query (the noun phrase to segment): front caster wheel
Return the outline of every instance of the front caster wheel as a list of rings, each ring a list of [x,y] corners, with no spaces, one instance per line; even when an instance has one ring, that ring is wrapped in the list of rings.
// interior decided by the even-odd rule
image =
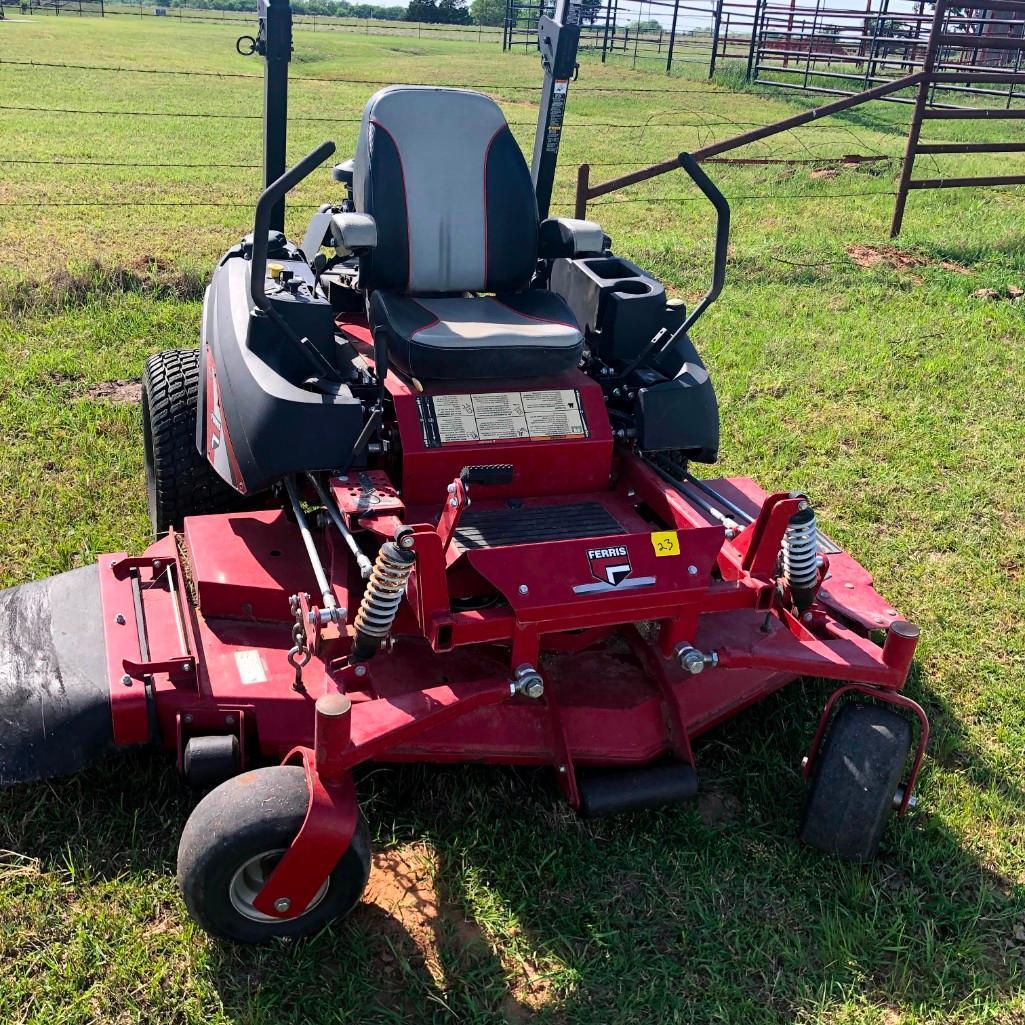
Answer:
[[[863,702],[852,702],[842,706],[835,715],[816,758],[799,834],[805,844],[845,859],[857,862],[869,862],[874,858],[884,830],[894,807],[896,795],[912,740],[911,726],[907,718],[888,708]]]
[[[191,917],[211,936],[242,943],[259,944],[277,937],[298,938],[314,934],[331,921],[345,916],[359,900],[366,885],[370,866],[369,834],[361,814],[351,844],[306,910],[295,919],[281,920],[264,915],[252,903],[300,828],[307,812],[308,796],[304,770],[298,766],[277,766],[251,771],[227,780],[205,797],[196,807],[185,826],[179,847],[177,876],[181,893]]]

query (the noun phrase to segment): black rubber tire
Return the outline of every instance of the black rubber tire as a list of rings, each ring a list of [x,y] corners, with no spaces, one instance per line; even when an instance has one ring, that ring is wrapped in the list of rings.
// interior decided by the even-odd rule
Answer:
[[[189,915],[213,937],[246,944],[261,944],[277,938],[300,938],[314,934],[330,922],[347,915],[358,902],[366,885],[370,867],[369,831],[361,814],[352,842],[329,877],[327,892],[307,912],[291,920],[255,921],[238,910],[232,899],[232,881],[244,865],[263,854],[288,848],[305,819],[308,801],[304,770],[298,766],[275,766],[246,772],[221,784],[199,803],[186,823],[179,846],[177,878]]]
[[[237,774],[239,770],[239,741],[234,735],[211,735],[190,738],[185,747],[182,763],[182,772],[189,786],[197,790],[205,790],[213,788]]]
[[[875,856],[883,833],[893,810],[894,798],[901,780],[912,739],[912,728],[907,718],[891,709],[865,702],[850,702],[841,706],[834,716],[815,762],[799,833],[802,843],[853,862],[870,862]]]
[[[147,359],[142,380],[142,413],[148,509],[154,536],[161,537],[172,527],[180,530],[185,516],[234,511],[243,508],[243,498],[219,476],[198,449],[196,440],[199,373],[199,349],[161,351]]]

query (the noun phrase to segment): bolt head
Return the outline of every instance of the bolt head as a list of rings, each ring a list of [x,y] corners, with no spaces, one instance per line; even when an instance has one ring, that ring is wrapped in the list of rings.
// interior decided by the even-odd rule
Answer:
[[[234,715],[226,715],[224,720],[227,725],[234,725],[236,720]]]
[[[128,687],[132,686],[133,681],[131,676],[127,674],[123,674],[121,678],[121,682],[124,686]]]
[[[801,762],[801,769],[803,770],[807,768],[809,760],[807,756],[803,756]]]
[[[687,569],[688,575],[695,576],[698,572],[698,568],[694,565],[688,565]]]
[[[192,672],[192,662],[185,662],[182,666],[183,672]]]
[[[415,541],[415,536],[412,534],[406,534],[401,537],[398,542],[400,546],[405,549],[409,549],[413,548]]]
[[[283,914],[289,911],[291,907],[291,900],[285,897],[277,899],[274,903],[274,909],[278,912]]]
[[[454,494],[456,491],[456,487],[455,483],[449,483],[446,490],[448,494]]]
[[[182,719],[183,723],[187,725],[193,723],[193,716],[190,714],[185,714]]]
[[[846,589],[853,590],[855,586],[852,582],[847,582],[843,585]]]
[[[813,621],[813,614],[809,611],[802,614],[802,621],[809,623]]]
[[[116,624],[121,625],[125,625],[126,621],[125,616],[121,613],[116,613],[115,620]]]
[[[529,589],[528,585],[524,584],[520,584],[518,587],[518,593],[522,595],[526,595],[529,593]]]
[[[354,668],[354,675],[359,678],[366,677],[368,670],[365,664],[359,663]]]
[[[524,689],[524,693],[531,699],[538,699],[543,695],[544,691],[543,681],[539,678],[535,678],[528,682]]]
[[[892,609],[887,609],[886,611],[886,615],[892,617],[896,616],[897,614],[896,610]]]

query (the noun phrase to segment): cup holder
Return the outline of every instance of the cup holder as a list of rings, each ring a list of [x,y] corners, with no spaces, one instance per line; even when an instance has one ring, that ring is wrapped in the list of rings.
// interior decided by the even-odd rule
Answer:
[[[638,269],[620,259],[613,257],[609,258],[587,259],[578,261],[586,266],[593,276],[606,280],[612,280],[618,278],[631,278],[636,276]]]
[[[614,293],[634,295],[647,295],[652,293],[653,289],[651,283],[646,281],[634,278],[624,280],[615,282],[610,288]]]

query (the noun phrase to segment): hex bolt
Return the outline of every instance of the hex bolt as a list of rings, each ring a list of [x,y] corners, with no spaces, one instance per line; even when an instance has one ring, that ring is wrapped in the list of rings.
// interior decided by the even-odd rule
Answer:
[[[185,672],[192,672],[192,666],[191,662],[184,662],[181,669]]]
[[[688,574],[694,576],[698,574],[698,568],[694,565],[688,565],[687,570]]]
[[[362,663],[357,663],[353,669],[354,675],[359,678],[365,677],[367,674],[367,666]]]
[[[279,913],[283,914],[289,911],[291,907],[291,900],[286,897],[281,897],[274,901],[274,909]]]
[[[529,589],[528,585],[524,584],[520,584],[518,587],[518,593],[522,595],[526,595],[529,593]]]
[[[126,621],[125,616],[121,613],[117,613],[115,617],[115,623],[118,625],[125,625]]]

